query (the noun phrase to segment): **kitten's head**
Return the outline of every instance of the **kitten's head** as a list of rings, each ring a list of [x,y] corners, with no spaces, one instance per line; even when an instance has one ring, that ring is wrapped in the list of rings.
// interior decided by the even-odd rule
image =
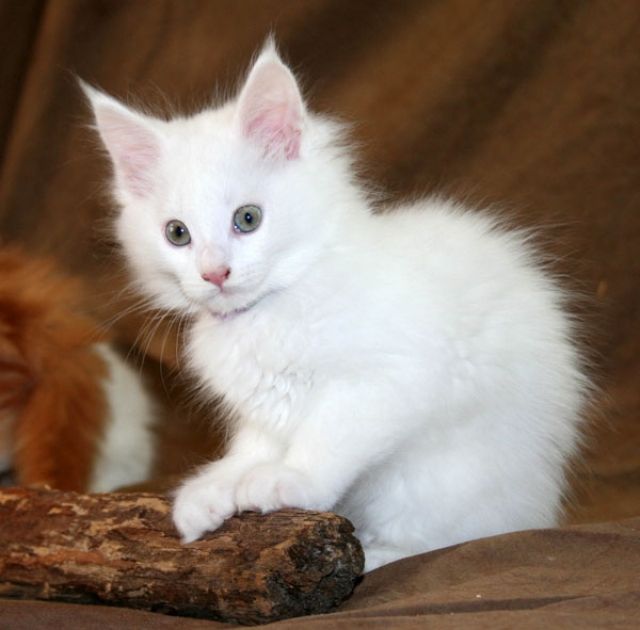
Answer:
[[[117,233],[141,287],[162,307],[190,311],[206,310],[223,316],[252,306],[268,294],[288,288],[310,268],[331,243],[332,236],[341,225],[338,215],[357,193],[351,182],[348,160],[339,146],[337,125],[307,112],[295,78],[280,59],[273,44],[269,41],[252,67],[236,99],[220,107],[208,109],[193,116],[165,121],[134,111],[110,97],[84,85],[93,108],[98,131],[113,163],[114,193],[121,210],[116,223]]]

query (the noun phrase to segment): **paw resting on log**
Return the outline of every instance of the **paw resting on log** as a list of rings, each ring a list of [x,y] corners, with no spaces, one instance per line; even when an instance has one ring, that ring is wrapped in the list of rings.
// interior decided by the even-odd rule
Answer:
[[[0,596],[85,603],[103,603],[174,614],[250,624],[328,611],[349,596],[363,567],[363,553],[349,522],[336,514],[287,510],[262,515],[247,513],[228,519],[220,529],[189,545],[181,544],[171,521],[169,500],[159,495],[141,493],[88,495],[42,489],[14,488],[0,490]]]

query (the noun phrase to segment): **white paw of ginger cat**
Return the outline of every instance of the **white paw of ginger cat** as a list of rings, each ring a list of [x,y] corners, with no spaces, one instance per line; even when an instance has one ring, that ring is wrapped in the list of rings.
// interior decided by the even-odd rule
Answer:
[[[257,59],[236,99],[190,116],[164,121],[132,110],[92,88],[85,88],[93,107],[98,131],[114,163],[114,195],[119,207],[117,233],[141,287],[159,306],[194,316],[185,355],[208,395],[224,397],[232,428],[227,456],[205,467],[177,491],[173,519],[185,542],[193,540],[242,509],[268,511],[287,506],[336,511],[351,519],[365,548],[366,570],[403,557],[477,537],[555,524],[560,513],[567,465],[580,440],[581,414],[589,389],[564,308],[565,294],[539,265],[523,234],[502,229],[493,218],[441,199],[427,199],[374,214],[367,189],[357,181],[339,124],[307,110],[294,77],[269,41]]]

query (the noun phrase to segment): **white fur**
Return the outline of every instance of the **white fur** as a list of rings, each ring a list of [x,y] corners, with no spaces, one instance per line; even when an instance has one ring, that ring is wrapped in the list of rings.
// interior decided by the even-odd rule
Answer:
[[[149,478],[153,454],[153,438],[151,428],[153,412],[150,396],[146,391],[139,375],[113,350],[107,344],[98,344],[96,348],[107,363],[109,374],[104,384],[108,405],[108,414],[104,438],[101,442],[90,485],[90,492],[107,492],[124,486],[142,482]]]
[[[204,468],[177,491],[173,518],[185,541],[194,540],[232,514],[245,509],[272,510],[285,506],[338,511],[352,519],[365,548],[367,570],[398,558],[473,538],[519,529],[553,525],[559,516],[567,462],[576,450],[587,385],[574,345],[561,291],[536,262],[523,235],[503,230],[485,214],[469,212],[449,201],[429,199],[374,216],[365,192],[357,183],[336,124],[306,112],[288,69],[281,63],[273,47],[268,45],[253,67],[240,100],[166,123],[129,110],[105,95],[89,90],[100,132],[115,164],[115,195],[120,205],[117,232],[143,289],[164,307],[194,314],[186,355],[208,394],[222,394],[234,423],[227,456]],[[119,148],[101,122],[116,119],[123,128],[153,130],[157,158],[142,166],[150,191],[142,196],[119,175]],[[258,204],[264,211],[263,224],[251,234],[238,234],[230,227],[234,210],[246,203]],[[164,237],[164,225],[174,218],[186,223],[193,239],[187,247],[173,247]],[[201,274],[224,263],[233,270],[223,290],[201,279]],[[253,120],[266,120],[264,129],[244,126],[243,102],[251,102]],[[269,95],[258,112],[261,92]],[[265,82],[282,82],[265,91]]]

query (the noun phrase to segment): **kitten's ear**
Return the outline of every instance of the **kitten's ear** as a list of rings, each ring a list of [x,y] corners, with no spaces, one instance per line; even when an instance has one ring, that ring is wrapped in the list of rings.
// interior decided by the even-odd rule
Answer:
[[[154,169],[159,160],[161,151],[160,139],[149,118],[128,108],[115,99],[80,81],[81,86],[92,107],[98,131],[104,145],[108,151],[114,165],[117,184],[131,194],[138,197],[146,197],[154,188]]]
[[[291,71],[281,60],[276,50],[273,40],[269,39],[250,71],[247,79],[240,93],[236,113],[236,117],[244,136],[255,142],[264,149],[265,154],[272,157],[283,156],[289,160],[297,158],[299,154],[304,114],[304,103],[296,81]]]

